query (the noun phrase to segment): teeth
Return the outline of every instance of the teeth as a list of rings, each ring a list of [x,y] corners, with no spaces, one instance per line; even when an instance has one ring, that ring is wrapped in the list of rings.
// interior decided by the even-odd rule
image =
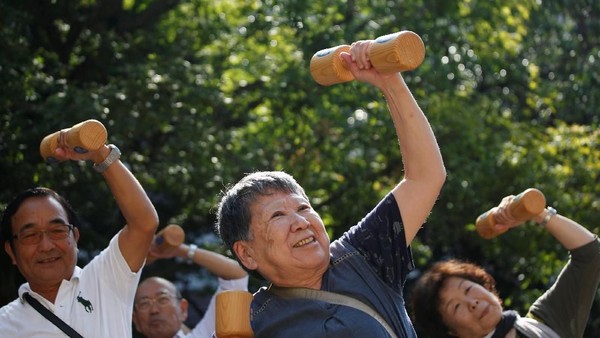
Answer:
[[[295,247],[300,247],[307,244],[312,242],[314,241],[314,237],[310,237],[300,241],[293,246]]]

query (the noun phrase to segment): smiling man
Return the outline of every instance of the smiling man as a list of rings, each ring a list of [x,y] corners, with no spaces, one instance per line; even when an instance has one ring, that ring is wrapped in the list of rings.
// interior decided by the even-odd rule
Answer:
[[[42,314],[45,310],[53,314],[79,335],[85,337],[130,337],[132,307],[135,291],[146,256],[158,224],[157,213],[139,182],[120,160],[120,151],[113,145],[105,145],[96,151],[80,154],[61,143],[57,151],[57,157],[64,159],[94,161],[96,169],[105,179],[127,224],[114,236],[106,248],[83,268],[77,266],[77,243],[80,238],[79,225],[74,211],[66,199],[51,189],[40,187],[26,190],[17,196],[6,208],[1,221],[1,236],[5,251],[28,283],[20,285],[18,298],[0,309],[0,331],[4,337],[66,337],[62,330]]]
[[[323,221],[311,204],[303,188],[288,173],[272,171],[249,173],[224,194],[219,204],[217,229],[226,246],[233,252],[244,267],[272,283],[255,293],[251,306],[251,321],[255,337],[412,337],[416,337],[404,305],[403,287],[407,275],[414,266],[409,245],[431,211],[445,179],[445,170],[439,149],[429,123],[410,92],[400,73],[384,74],[373,68],[369,60],[369,51],[374,41],[360,41],[352,44],[349,52],[341,54],[355,79],[369,83],[382,91],[390,109],[391,121],[384,124],[395,127],[397,139],[390,140],[390,146],[396,147],[399,141],[405,172],[398,184],[361,220],[338,239],[330,243]],[[289,298],[279,292],[288,292],[292,288],[303,288],[299,291],[326,291],[354,298],[374,310],[369,314],[348,306],[329,303],[321,299]]]

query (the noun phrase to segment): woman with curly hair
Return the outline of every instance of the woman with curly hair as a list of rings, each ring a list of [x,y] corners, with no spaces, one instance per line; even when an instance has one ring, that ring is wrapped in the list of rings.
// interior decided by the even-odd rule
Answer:
[[[570,252],[570,258],[552,286],[532,304],[526,316],[522,317],[515,311],[504,309],[495,287],[495,279],[478,265],[458,260],[452,260],[435,263],[417,282],[413,290],[412,297],[413,318],[419,337],[502,338],[514,337],[567,338],[583,337],[593,300],[600,281],[600,243],[597,236],[576,222],[559,214],[553,208],[549,207],[531,220],[542,226]],[[524,223],[512,217],[508,206],[514,196],[506,196],[498,207],[492,211],[497,224],[496,229],[500,233]]]

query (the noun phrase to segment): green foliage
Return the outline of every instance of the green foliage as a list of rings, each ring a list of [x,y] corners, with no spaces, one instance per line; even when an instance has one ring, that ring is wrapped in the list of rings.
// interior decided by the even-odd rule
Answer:
[[[309,74],[310,57],[318,50],[407,29],[420,34],[427,48],[424,64],[403,75],[434,127],[449,176],[431,216],[413,246],[418,269],[424,269],[434,261],[453,255],[489,266],[496,277],[507,304],[522,312],[550,284],[567,258],[567,253],[540,229],[528,225],[486,242],[474,233],[474,219],[505,196],[534,186],[542,190],[552,206],[599,234],[600,187],[599,118],[600,2],[580,1],[323,1],[274,0],[170,1],[135,0],[103,2],[93,0],[44,2],[11,0],[0,2],[0,97],[1,207],[21,189],[34,185],[47,185],[67,195],[83,218],[81,251],[92,254],[104,246],[123,223],[105,184],[86,164],[69,162],[50,167],[42,163],[37,146],[44,135],[92,117],[105,123],[110,141],[119,145],[126,161],[147,190],[159,212],[161,224],[178,223],[186,228],[188,239],[210,247],[216,244],[206,236],[213,233],[214,207],[221,189],[252,170],[287,170],[303,184],[334,239],[363,216],[404,174],[395,136],[382,96],[371,87],[354,82],[326,87],[317,86]],[[179,275],[171,266],[148,267],[148,272],[187,281],[200,272],[183,269]],[[597,299],[588,327],[589,336],[600,336],[600,305]]]

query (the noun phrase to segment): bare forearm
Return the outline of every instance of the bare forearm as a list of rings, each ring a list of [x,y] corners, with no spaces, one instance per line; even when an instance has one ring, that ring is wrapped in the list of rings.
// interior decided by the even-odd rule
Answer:
[[[158,216],[154,207],[143,188],[133,174],[126,168],[122,162],[116,160],[103,174],[106,181],[127,223],[129,228],[149,233],[153,235],[158,225]]]
[[[552,234],[567,250],[570,250],[578,248],[593,241],[595,237],[595,235],[584,227],[576,222],[559,214],[557,214],[549,219],[545,226],[546,230]],[[540,223],[549,212],[545,210],[533,219],[536,223]]]
[[[248,274],[241,267],[238,262],[218,253],[203,249],[197,248],[191,256],[191,259],[193,263],[204,267],[213,274],[223,279],[229,280],[243,278]],[[177,256],[188,259],[190,251],[190,246],[183,244],[178,248]]]
[[[114,197],[118,206],[126,221],[126,224],[119,236],[119,246],[121,253],[132,271],[137,272],[142,267],[145,260],[152,240],[159,223],[157,212],[139,182],[120,160],[116,160],[106,168],[102,174]],[[95,155],[94,162],[99,163],[104,160],[110,151],[106,146]]]
[[[387,101],[397,134],[404,164],[405,175],[405,179],[427,182],[433,181],[432,185],[441,184],[444,180],[446,174],[441,154],[436,139],[427,119],[402,78],[399,74],[397,79],[392,79],[392,84],[387,86],[382,89]]]

